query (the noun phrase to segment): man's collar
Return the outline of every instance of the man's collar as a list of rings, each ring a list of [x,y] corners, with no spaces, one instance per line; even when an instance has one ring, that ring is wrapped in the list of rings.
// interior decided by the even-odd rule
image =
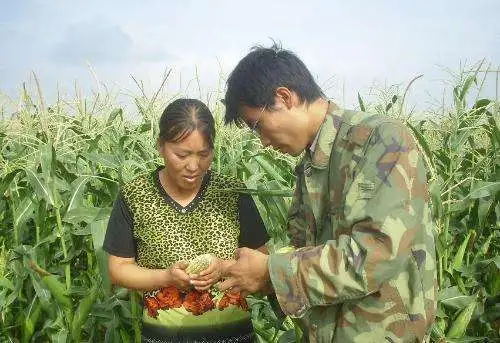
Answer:
[[[321,169],[325,168],[328,164],[331,152],[331,149],[342,120],[342,110],[334,103],[329,100],[328,108],[324,119],[313,141],[309,147],[309,151],[311,158],[311,162],[313,167]]]
[[[320,127],[317,132],[313,141],[309,147],[308,148],[310,152],[311,155],[313,155],[315,150],[316,146],[318,140],[321,127],[323,125],[324,121]]]

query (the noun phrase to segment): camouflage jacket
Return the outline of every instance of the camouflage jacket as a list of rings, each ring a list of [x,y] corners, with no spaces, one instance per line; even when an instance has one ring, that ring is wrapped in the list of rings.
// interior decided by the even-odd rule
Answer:
[[[304,341],[317,342],[421,342],[434,320],[437,290],[433,228],[430,212],[424,164],[413,138],[402,123],[386,117],[340,109],[331,103],[329,110],[315,140],[296,169],[297,177],[296,189],[289,213],[288,228],[293,244],[297,249],[292,252],[270,255],[268,264],[270,276],[280,307],[286,315],[296,318],[304,333]]]

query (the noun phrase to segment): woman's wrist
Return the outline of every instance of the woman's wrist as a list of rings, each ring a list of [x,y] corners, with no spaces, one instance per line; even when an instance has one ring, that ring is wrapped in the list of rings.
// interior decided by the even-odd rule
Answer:
[[[173,276],[172,278],[171,268],[166,268],[168,269],[161,269],[160,271],[161,279],[161,283],[165,286],[169,286],[172,284]]]

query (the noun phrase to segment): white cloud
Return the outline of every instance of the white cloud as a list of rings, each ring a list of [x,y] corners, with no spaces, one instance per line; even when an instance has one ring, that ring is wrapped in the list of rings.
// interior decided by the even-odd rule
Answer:
[[[89,21],[71,25],[67,28],[62,41],[57,44],[54,49],[53,56],[54,60],[72,65],[81,65],[90,60],[93,64],[107,63],[121,63],[129,61],[132,57],[133,43],[132,39],[118,25],[106,25],[99,21]]]
[[[197,67],[202,92],[215,91],[222,76],[227,75],[241,57],[256,43],[270,44],[270,37],[280,40],[285,48],[296,51],[331,96],[348,104],[355,104],[357,91],[366,94],[375,80],[381,83],[406,83],[417,74],[424,73],[425,77],[416,83],[413,93],[420,103],[428,90],[438,98],[443,86],[436,79],[447,78],[437,64],[457,70],[461,61],[475,62],[486,56],[495,66],[500,64],[500,24],[496,17],[500,10],[500,4],[497,0],[459,1],[425,1],[404,3],[394,0],[381,2],[365,1],[352,2],[311,0],[306,3],[296,0],[255,1],[249,2],[216,0],[179,2],[154,0],[146,2],[125,1],[53,1],[29,0],[21,5],[12,2],[6,3],[0,17],[0,90],[13,94],[32,69],[37,71],[49,97],[56,93],[56,85],[72,90],[75,78],[84,89],[92,88],[95,82],[87,66],[89,61],[100,80],[118,88],[136,90],[130,74],[141,80],[153,91],[159,84],[166,69],[174,69],[168,87],[173,92],[187,90],[196,96],[199,85],[192,81]]]

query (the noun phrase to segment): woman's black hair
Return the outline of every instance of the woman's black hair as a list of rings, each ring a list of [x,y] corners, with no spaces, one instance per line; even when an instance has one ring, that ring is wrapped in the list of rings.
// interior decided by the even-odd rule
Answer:
[[[181,98],[170,103],[163,112],[159,121],[159,143],[172,142],[180,142],[190,134],[196,130],[200,131],[207,141],[212,150],[214,146],[215,130],[214,118],[208,107],[202,102],[196,99],[185,98]]]

